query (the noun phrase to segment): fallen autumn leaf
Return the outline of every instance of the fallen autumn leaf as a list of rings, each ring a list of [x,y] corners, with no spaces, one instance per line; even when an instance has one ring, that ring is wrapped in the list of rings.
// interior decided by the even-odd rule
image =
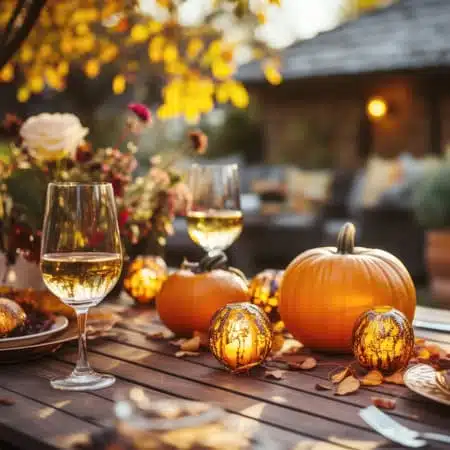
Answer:
[[[352,375],[350,375],[343,380],[339,383],[336,390],[335,395],[339,395],[341,396],[350,394],[357,391],[360,387],[360,381]]]
[[[365,385],[366,386],[374,386],[381,385],[383,382],[383,377],[382,373],[377,370],[372,370],[367,373],[361,380],[361,384]]]
[[[266,370],[265,374],[263,375],[267,378],[282,379],[284,378],[284,375],[285,371],[279,370]]]
[[[377,407],[383,409],[391,410],[395,409],[396,404],[396,400],[394,399],[385,398],[381,397],[371,397],[372,404]]]
[[[339,383],[344,380],[347,376],[351,374],[350,369],[351,368],[347,367],[346,368],[332,375],[331,379],[332,383],[336,384]]]
[[[185,351],[192,352],[196,352],[199,350],[200,346],[200,336],[196,336],[184,342],[180,345],[180,350]]]

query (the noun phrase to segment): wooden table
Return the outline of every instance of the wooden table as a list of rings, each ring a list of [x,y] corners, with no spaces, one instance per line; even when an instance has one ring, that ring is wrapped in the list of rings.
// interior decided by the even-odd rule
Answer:
[[[51,389],[48,379],[70,372],[76,357],[76,346],[67,345],[52,356],[37,361],[0,367],[0,397],[15,400],[13,406],[0,406],[0,442],[0,448],[46,449],[67,448],[82,434],[97,431],[111,422],[115,391],[137,385],[145,388],[154,399],[173,397],[213,402],[228,410],[236,427],[248,427],[266,433],[272,441],[270,449],[332,449],[399,448],[395,444],[389,443],[368,427],[358,416],[359,409],[371,404],[371,396],[378,395],[397,399],[397,405],[392,414],[402,423],[414,429],[450,433],[450,408],[425,400],[402,386],[386,385],[362,389],[356,394],[338,398],[328,391],[316,391],[315,385],[325,380],[334,364],[345,364],[351,358],[319,355],[319,366],[311,372],[286,372],[283,380],[265,379],[263,369],[255,369],[251,375],[234,376],[228,373],[207,352],[198,357],[176,358],[174,347],[163,341],[148,340],[138,329],[135,320],[129,329],[121,328],[119,336],[90,342],[90,362],[96,369],[114,374],[118,380],[113,387],[90,393],[61,392]],[[450,349],[450,334],[418,331],[417,336],[429,337]],[[441,313],[419,307],[419,316],[428,318],[443,317]],[[141,322],[149,319],[148,312],[139,314]],[[447,448],[437,444],[429,448]]]

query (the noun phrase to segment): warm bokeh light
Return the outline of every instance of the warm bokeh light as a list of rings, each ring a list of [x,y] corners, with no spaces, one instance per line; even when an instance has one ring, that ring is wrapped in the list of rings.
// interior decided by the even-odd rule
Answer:
[[[379,119],[387,115],[388,110],[388,106],[386,102],[383,98],[379,97],[375,97],[375,98],[370,99],[367,104],[367,111],[369,116],[373,118]]]

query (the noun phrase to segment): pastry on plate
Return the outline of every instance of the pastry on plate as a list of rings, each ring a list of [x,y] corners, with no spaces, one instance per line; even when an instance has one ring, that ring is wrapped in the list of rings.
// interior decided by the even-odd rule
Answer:
[[[21,326],[26,322],[27,316],[23,308],[19,304],[12,300],[7,298],[0,298],[0,336],[4,336],[9,334],[16,328]]]

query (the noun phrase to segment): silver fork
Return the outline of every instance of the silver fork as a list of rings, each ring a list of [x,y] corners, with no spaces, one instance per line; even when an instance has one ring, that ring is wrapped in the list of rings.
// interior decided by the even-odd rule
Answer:
[[[419,448],[427,445],[427,440],[450,444],[450,436],[436,433],[421,433],[406,427],[397,422],[388,415],[384,413],[374,406],[371,406],[359,411],[360,417],[369,425],[380,434],[394,442],[396,442],[408,447],[415,448]]]

